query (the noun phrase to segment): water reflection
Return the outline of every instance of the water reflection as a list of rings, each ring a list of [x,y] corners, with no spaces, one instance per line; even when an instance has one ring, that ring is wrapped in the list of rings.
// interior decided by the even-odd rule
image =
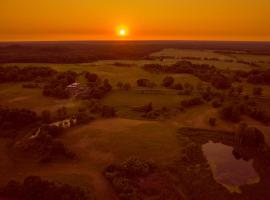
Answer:
[[[216,181],[224,186],[232,192],[242,192],[238,187],[242,185],[258,183],[259,181],[259,177],[253,166],[253,160],[245,160],[241,158],[236,158],[233,153],[233,147],[225,145],[221,143],[214,143],[211,141],[202,146],[202,149],[211,167],[214,177]]]

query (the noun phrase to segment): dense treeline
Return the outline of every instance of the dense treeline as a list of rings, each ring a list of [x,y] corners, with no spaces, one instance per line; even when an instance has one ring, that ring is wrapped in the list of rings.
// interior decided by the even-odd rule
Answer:
[[[68,72],[63,72],[58,74],[57,76],[50,79],[48,83],[44,86],[43,93],[43,95],[48,96],[50,96],[64,99],[69,97],[69,93],[66,89],[66,87],[70,84],[75,82],[77,75],[77,73],[70,71],[66,71]]]
[[[10,45],[2,47],[0,45],[0,63],[85,63],[92,62],[98,60],[129,59],[137,59],[145,57],[151,53],[162,49],[162,46],[158,45],[139,45],[126,42],[116,43],[103,43],[87,44],[87,41],[85,44],[81,43],[71,44],[64,43],[48,44],[30,44]]]
[[[239,100],[234,100],[226,102],[224,106],[220,109],[220,114],[223,119],[234,122],[239,122],[241,119],[241,115],[246,115],[256,120],[264,123],[267,124],[270,122],[270,117],[269,112],[268,112],[260,105],[251,100],[241,100],[237,99]]]
[[[143,69],[150,72],[155,73],[179,73],[179,74],[183,73],[192,74],[197,77],[201,80],[203,81],[210,82],[215,88],[220,89],[227,89],[231,87],[231,85],[232,81],[227,77],[219,70],[214,67],[215,66],[210,66],[206,64],[194,64],[188,61],[180,61],[176,63],[171,65],[165,66],[167,65],[153,64],[147,64],[143,66]],[[165,85],[166,87],[166,82]]]
[[[140,59],[145,57],[154,52],[167,48],[194,49],[207,49],[218,50],[222,52],[227,51],[242,51],[243,53],[258,54],[270,54],[269,47],[269,43],[249,42],[211,42],[207,41],[203,42],[181,41],[174,41],[170,42],[166,41],[146,41],[142,42],[138,41],[106,42],[66,42],[20,43],[0,43],[0,63],[84,63],[97,60],[112,59]]]
[[[0,108],[0,129],[12,129],[21,128],[29,125],[34,124],[38,121],[38,117],[36,113],[32,111],[24,109],[12,109],[1,107]]]
[[[54,76],[57,72],[54,70],[48,67],[16,67],[18,66],[2,67],[0,65],[0,83],[11,82],[18,82],[33,81],[39,78],[44,78]]]
[[[11,181],[5,186],[0,189],[0,197],[5,198],[17,200],[90,200],[95,198],[88,192],[79,187],[71,186],[73,185],[63,184],[57,183],[44,180],[37,176],[30,176],[26,177],[22,183],[15,181]]]

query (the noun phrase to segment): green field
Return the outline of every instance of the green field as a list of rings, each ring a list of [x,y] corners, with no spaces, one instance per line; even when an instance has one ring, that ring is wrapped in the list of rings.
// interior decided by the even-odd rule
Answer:
[[[144,64],[156,63],[167,65],[175,63],[185,57],[199,57],[203,60],[191,60],[192,63],[215,65],[218,69],[241,70],[250,70],[255,68],[251,66],[234,62],[230,63],[223,60],[229,59],[255,62],[264,68],[268,65],[259,61],[270,62],[270,56],[261,56],[238,54],[223,54],[208,50],[186,50],[166,49],[149,55],[155,60],[111,60],[80,64],[7,64],[3,66],[47,66],[59,71],[74,71],[80,73],[86,71],[97,74],[102,79],[108,79],[112,85],[112,91],[98,102],[115,108],[117,117],[110,119],[99,118],[87,124],[75,126],[67,130],[58,139],[64,143],[68,148],[78,156],[75,161],[61,161],[42,165],[20,156],[16,161],[12,159],[12,152],[9,151],[12,140],[0,138],[0,158],[4,161],[0,162],[0,185],[11,179],[21,180],[29,175],[37,175],[47,179],[64,182],[89,188],[93,190],[98,200],[109,199],[116,199],[115,194],[103,175],[104,168],[113,163],[119,163],[133,156],[139,157],[155,163],[158,167],[171,166],[175,161],[180,159],[184,145],[191,143],[188,139],[177,134],[177,130],[182,127],[198,128],[212,130],[233,132],[237,129],[238,124],[220,119],[218,109],[211,106],[211,102],[183,110],[179,108],[182,100],[198,96],[198,92],[194,92],[190,95],[178,95],[179,91],[166,88],[161,85],[164,77],[171,76],[175,79],[175,83],[188,83],[194,86],[194,91],[198,85],[210,85],[190,74],[154,74],[141,69]],[[22,87],[22,83],[6,83],[0,85],[0,105],[12,108],[26,108],[40,113],[45,110],[55,111],[64,106],[71,112],[86,105],[87,100],[72,98],[63,100],[43,96],[41,88],[29,89]],[[135,112],[134,108],[146,105],[152,102],[154,110],[165,107],[174,113],[167,118],[150,120],[142,117],[142,113]],[[265,135],[266,140],[270,145],[269,127],[255,120],[245,116],[241,118],[242,122],[246,122],[250,125],[260,128]],[[137,86],[137,79],[146,78],[158,85],[153,88],[143,88]],[[241,81],[241,83],[234,83],[234,86],[244,85],[244,93],[251,96],[254,86]],[[118,81],[131,84],[131,90],[125,90],[117,88]],[[262,86],[263,90],[262,98],[270,98],[269,86]],[[217,118],[217,124],[214,128],[208,124],[211,117]],[[77,79],[82,85],[86,85],[86,80],[81,74]],[[202,58],[219,58],[221,61],[209,61]],[[127,64],[127,66],[115,66],[115,63]],[[161,57],[170,57],[162,60]],[[212,180],[212,176],[206,177]]]

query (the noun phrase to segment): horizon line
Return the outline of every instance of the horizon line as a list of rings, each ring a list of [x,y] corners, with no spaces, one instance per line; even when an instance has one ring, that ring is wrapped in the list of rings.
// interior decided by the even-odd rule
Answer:
[[[247,42],[266,43],[270,43],[270,40],[191,40],[173,39],[140,39],[136,40],[130,39],[131,40],[125,39],[103,39],[97,39],[95,40],[13,40],[7,41],[3,40],[2,42],[0,39],[0,43],[44,43],[49,42],[47,43],[68,42]]]

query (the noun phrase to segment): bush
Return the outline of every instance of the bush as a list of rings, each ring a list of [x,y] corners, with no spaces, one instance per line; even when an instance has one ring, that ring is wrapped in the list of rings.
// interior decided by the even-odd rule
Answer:
[[[216,120],[217,122],[216,118],[212,117],[210,118],[209,119],[209,124],[212,126],[216,126]]]
[[[96,82],[98,78],[97,74],[88,72],[86,72],[85,77],[88,81],[89,82]]]
[[[253,95],[257,96],[261,96],[262,95],[262,91],[263,91],[261,87],[256,87],[254,88],[253,89]]]
[[[238,129],[236,133],[236,142],[241,145],[245,146],[254,147],[258,147],[265,144],[265,139],[263,133],[258,129],[254,127],[249,127],[245,124],[240,124]]]
[[[231,87],[231,83],[228,78],[224,76],[219,74],[219,75],[212,76],[214,77],[211,79],[211,83],[215,88],[224,90],[225,89],[229,89]]]
[[[168,76],[164,78],[163,81],[162,85],[165,87],[171,87],[172,86],[174,82],[174,78],[170,76]]]
[[[117,88],[122,89],[124,84],[122,83],[124,82],[117,82],[117,86],[116,84]]]
[[[191,107],[203,104],[203,102],[201,98],[197,97],[194,98],[193,98],[186,100],[182,100],[181,102],[181,106],[185,108]]]
[[[146,79],[138,79],[137,81],[137,85],[140,87],[148,87],[150,83],[150,80]]]

